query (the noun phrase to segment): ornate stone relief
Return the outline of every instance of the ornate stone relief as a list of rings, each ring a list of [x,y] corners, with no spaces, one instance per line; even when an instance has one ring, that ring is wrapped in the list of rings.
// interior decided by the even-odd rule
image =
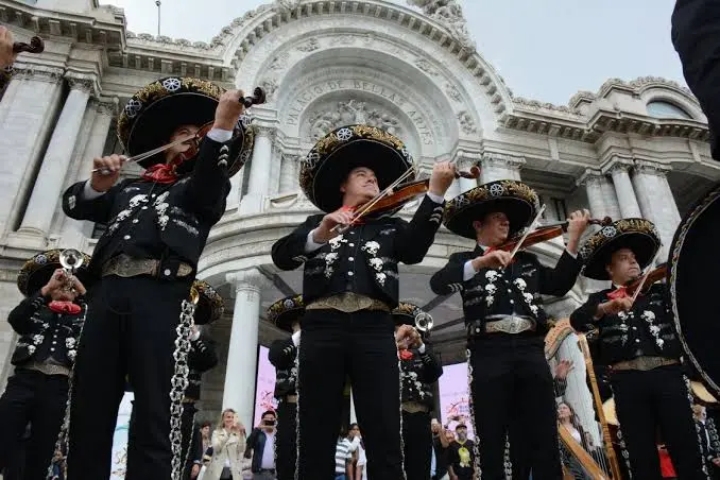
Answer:
[[[462,8],[458,0],[408,0],[408,4],[421,8],[426,15],[436,21],[448,30],[464,49],[475,51],[476,46],[469,33],[466,20],[463,14]]]
[[[71,89],[77,89],[87,93],[92,92],[94,85],[94,81],[90,79],[84,78],[74,78],[70,77],[72,78],[67,78],[68,83]]]
[[[63,78],[63,69],[59,68],[34,65],[27,65],[15,64],[13,69],[13,78],[27,80],[31,80],[52,83],[56,83]]]
[[[286,67],[288,60],[289,62],[290,57],[289,53],[283,53],[274,57],[270,64],[268,68],[269,70],[278,71],[282,70]]]
[[[396,136],[400,136],[401,132],[401,128],[400,123],[396,117],[385,111],[379,108],[368,108],[365,102],[352,99],[346,102],[339,102],[331,106],[310,116],[308,120],[309,128],[309,136],[312,141],[318,140],[334,129],[344,125],[353,124],[366,124],[383,129]]]
[[[259,86],[264,89],[266,94],[266,98],[267,102],[272,102],[279,86],[278,82],[273,78],[266,78],[261,81]]]
[[[457,117],[460,123],[461,129],[464,133],[469,135],[477,133],[477,128],[475,122],[470,114],[466,111],[461,111],[463,112],[458,113]]]
[[[415,65],[422,70],[432,76],[437,76],[439,75],[438,71],[434,68],[428,60],[424,59],[420,59],[416,60]]]
[[[335,39],[336,44],[342,45],[346,45],[345,46],[354,44],[358,38],[354,35],[342,35],[338,37]]]
[[[485,167],[499,167],[513,170],[517,170],[526,162],[524,158],[507,154],[492,152],[487,152],[483,155],[482,164]]]
[[[320,48],[319,41],[315,38],[311,38],[311,39],[297,47],[297,50],[304,52],[311,52],[319,49]]]
[[[454,85],[450,84],[446,84],[445,89],[446,93],[450,99],[451,98],[453,101],[460,103],[462,101],[462,97],[460,92]]]
[[[668,172],[672,171],[672,167],[669,165],[661,164],[661,163],[642,160],[635,160],[635,168],[636,172],[649,174],[661,176],[665,176]]]

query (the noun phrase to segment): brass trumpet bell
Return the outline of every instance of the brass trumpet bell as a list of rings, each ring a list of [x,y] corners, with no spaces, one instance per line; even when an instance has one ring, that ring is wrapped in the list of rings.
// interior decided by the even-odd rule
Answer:
[[[424,333],[428,333],[433,328],[434,322],[432,317],[429,313],[422,312],[415,315],[415,328],[419,331]]]
[[[69,273],[73,273],[77,270],[82,266],[84,262],[84,258],[83,254],[79,251],[75,249],[66,249],[61,252],[59,258],[60,263],[63,268]]]

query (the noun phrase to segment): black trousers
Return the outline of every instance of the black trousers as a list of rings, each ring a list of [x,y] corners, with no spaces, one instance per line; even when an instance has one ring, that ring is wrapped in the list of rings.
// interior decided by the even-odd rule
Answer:
[[[5,391],[0,398],[0,470],[14,462],[11,456],[17,453],[20,447],[24,447],[25,455],[24,480],[45,480],[51,463],[61,426],[65,415],[69,384],[67,375],[48,375],[35,371],[17,369],[14,375],[9,378]],[[22,438],[28,423],[32,424],[31,437],[23,443]]]
[[[189,480],[192,469],[198,460],[201,463],[204,452],[202,452],[202,441],[201,434],[195,422],[195,415],[198,410],[193,403],[184,403],[181,420],[182,440],[181,457],[183,462],[184,468],[181,478],[184,480]]]
[[[430,414],[426,412],[421,412],[411,413],[402,411],[403,428],[404,466],[406,475],[409,480],[430,480],[430,474],[433,444],[432,443],[432,434],[430,426]]]
[[[172,454],[170,440],[170,391],[175,362],[173,356],[182,301],[189,296],[190,281],[165,282],[149,277],[122,278],[108,275],[90,293],[88,312],[77,355],[71,409],[68,462],[68,480],[95,480],[107,477],[110,470],[112,443],[119,405],[122,398],[127,375],[135,396],[133,410],[135,420],[131,428],[128,450],[126,480],[170,479]]]
[[[657,368],[649,371],[620,371],[613,374],[611,379],[616,405],[616,412],[629,457],[633,478],[653,480],[661,478],[659,458],[657,448],[657,437],[658,427],[665,442],[678,478],[685,480],[704,479],[708,477],[703,473],[698,435],[692,415],[688,390],[683,375],[682,368],[678,365]]]
[[[297,404],[288,402],[284,399],[281,399],[278,404],[277,411],[277,428],[275,450],[276,448],[276,472],[277,480],[294,480],[295,476],[297,453],[297,445],[296,441],[297,433]]]
[[[299,352],[298,392],[299,396],[299,479],[335,480],[335,452],[341,421],[343,395],[346,373],[351,379],[357,414],[368,458],[368,478],[375,480],[400,480],[404,478],[400,434],[400,388],[397,350],[394,338],[394,324],[389,313],[374,311],[362,311],[348,314],[332,310],[308,310],[301,322],[303,334]]]
[[[557,417],[553,379],[544,354],[543,339],[498,333],[470,342],[472,376],[471,391],[475,426],[480,446],[480,460],[483,480],[505,480],[505,448],[508,432],[524,435],[523,441],[514,442],[511,434],[510,443],[520,445],[523,470],[532,471],[534,479],[553,480],[562,478],[557,431]],[[517,426],[523,425],[522,432]]]

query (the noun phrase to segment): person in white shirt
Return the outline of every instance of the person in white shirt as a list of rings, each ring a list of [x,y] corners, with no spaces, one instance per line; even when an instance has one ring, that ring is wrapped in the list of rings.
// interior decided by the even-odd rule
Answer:
[[[275,459],[276,415],[274,411],[265,411],[262,416],[260,423],[252,432],[247,440],[247,448],[245,457],[250,459],[250,451],[252,448],[252,464],[251,468],[253,475],[253,480],[274,480],[276,472]]]
[[[213,456],[203,480],[242,480],[242,465],[246,444],[246,436],[245,429],[238,419],[235,411],[227,408],[223,413],[219,424],[213,433],[211,441],[213,452]]]

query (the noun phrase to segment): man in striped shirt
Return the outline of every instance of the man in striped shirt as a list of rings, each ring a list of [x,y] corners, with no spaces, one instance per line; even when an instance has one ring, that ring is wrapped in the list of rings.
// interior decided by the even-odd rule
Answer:
[[[359,437],[355,437],[352,441],[344,435],[342,431],[341,431],[338,438],[336,448],[335,461],[336,465],[335,470],[335,480],[352,480],[353,452],[357,449],[359,442]]]

